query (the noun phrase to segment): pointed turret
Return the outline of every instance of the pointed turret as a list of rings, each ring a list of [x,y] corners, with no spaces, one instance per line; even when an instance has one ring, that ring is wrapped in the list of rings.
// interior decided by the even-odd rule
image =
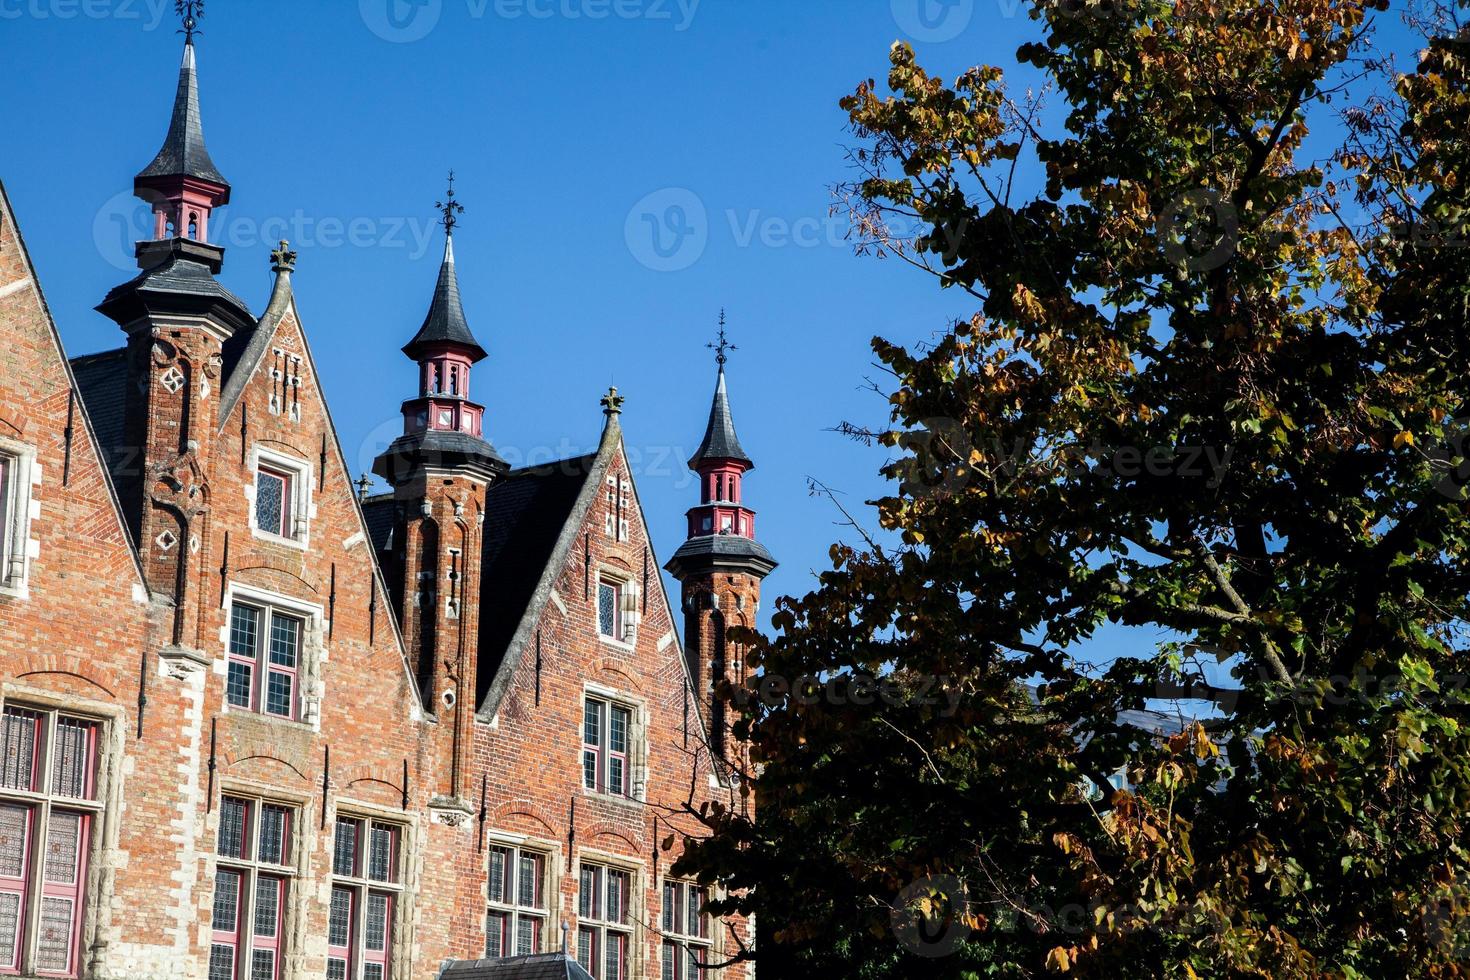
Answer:
[[[445,252],[428,312],[418,332],[401,350],[419,365],[419,393],[403,403],[404,433],[374,464],[374,471],[395,486],[425,463],[450,468],[470,466],[488,480],[508,467],[483,437],[484,406],[469,400],[471,366],[488,356],[469,328],[462,306],[455,267],[453,231],[463,207],[455,199],[452,172],[446,201],[438,203],[446,233]]]
[[[485,358],[487,353],[476,340],[466,321],[462,306],[456,273],[451,226],[446,235],[444,255],[429,311],[418,333],[402,349],[403,353],[414,360],[421,360],[424,353],[430,348],[445,345],[458,346],[473,364]]]
[[[739,443],[730,406],[725,370],[729,350],[737,349],[726,340],[724,314],[722,310],[718,344],[709,344],[717,353],[717,380],[704,439],[687,464],[700,475],[701,497],[699,505],[688,511],[688,538],[666,566],[677,579],[704,569],[710,559],[720,555],[722,567],[734,563],[762,578],[777,565],[764,547],[755,540],[755,513],[743,505],[743,476],[756,466]]]
[[[205,553],[198,548],[209,497],[209,462],[218,437],[217,422],[226,348],[231,339],[257,325],[246,304],[215,279],[222,266],[224,249],[208,241],[210,211],[229,198],[230,189],[205,150],[200,123],[193,34],[199,5],[186,5],[184,54],[170,124],[163,148],[135,179],[135,192],[152,206],[155,215],[154,238],[135,244],[140,274],[111,290],[97,309],[117,323],[127,335],[127,382],[123,387],[123,444],[132,462],[115,475],[119,499],[141,553],[150,591],[171,601],[175,615],[170,646],[193,650],[199,639],[199,603],[188,600],[200,579]]]
[[[510,468],[483,436],[483,406],[469,400],[471,366],[487,355],[469,329],[461,302],[455,268],[453,231],[463,207],[455,200],[451,170],[447,200],[438,203],[446,234],[444,257],[426,319],[402,352],[419,365],[419,393],[402,404],[404,431],[375,461],[372,470],[392,486],[395,504],[394,553],[389,567],[390,585],[425,709],[440,716],[448,736],[452,761],[449,771],[435,776],[439,790],[429,806],[453,827],[467,821],[474,810],[464,795],[477,690],[480,582],[488,489]]]
[[[135,194],[152,205],[154,213],[154,240],[184,238],[203,243],[208,243],[208,223],[211,211],[229,202],[231,187],[214,164],[204,141],[200,111],[195,50],[191,39],[185,45],[169,128],[162,146],[154,158],[135,178]]]
[[[195,49],[191,41],[185,45],[170,125],[164,143],[151,163],[136,175],[135,182],[141,183],[162,178],[187,177],[220,185],[228,198],[229,186],[212,161],[203,136],[198,90]]]
[[[707,700],[708,743],[717,756],[727,759],[731,744],[725,722],[725,704],[715,693],[721,682],[745,677],[743,650],[729,639],[728,630],[734,626],[755,627],[762,581],[778,564],[755,536],[755,513],[743,504],[743,476],[755,467],[736,436],[724,369],[728,351],[735,349],[726,339],[722,311],[718,343],[708,345],[716,350],[717,380],[704,439],[688,465],[699,474],[700,503],[687,512],[688,537],[664,567],[680,582],[685,623],[685,654],[690,674]]]
[[[754,464],[743,451],[736,433],[729,405],[724,365],[722,360],[718,371],[717,384],[703,441],[689,463],[691,469],[699,469],[702,464],[719,461],[744,462],[746,470],[753,469]]]

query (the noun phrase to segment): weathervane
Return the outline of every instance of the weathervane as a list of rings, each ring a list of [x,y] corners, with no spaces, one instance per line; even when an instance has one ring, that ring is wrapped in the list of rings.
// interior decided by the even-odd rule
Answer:
[[[738,346],[728,343],[725,330],[726,320],[725,309],[720,311],[718,343],[706,343],[707,347],[716,351],[718,364],[722,369],[728,358],[727,351],[738,350]]]
[[[463,213],[465,209],[459,202],[455,200],[454,185],[455,177],[453,169],[448,172],[448,189],[445,201],[436,202],[435,208],[443,213],[442,221],[447,235],[452,235],[452,229],[457,223],[457,214]]]
[[[186,44],[192,44],[194,36],[197,31],[197,23],[203,13],[204,5],[204,0],[175,0],[176,12],[182,19],[183,26],[180,32],[186,34]]]

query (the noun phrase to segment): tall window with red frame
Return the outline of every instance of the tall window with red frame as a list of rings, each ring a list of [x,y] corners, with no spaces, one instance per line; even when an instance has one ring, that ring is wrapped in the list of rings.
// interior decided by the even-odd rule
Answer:
[[[711,976],[704,965],[711,961],[711,942],[708,920],[703,911],[707,898],[706,890],[693,883],[666,880],[663,884],[661,928],[663,939],[661,951],[661,980],[704,980]]]
[[[403,831],[399,825],[343,815],[336,820],[333,849],[333,880],[329,906],[327,980],[385,980],[390,974],[395,922],[403,894],[400,871]]]
[[[626,980],[629,976],[629,954],[632,947],[632,933],[630,908],[632,875],[630,871],[583,862],[579,874],[578,919],[576,961],[597,980]]]
[[[543,853],[509,846],[493,846],[489,849],[486,957],[491,958],[527,955],[543,951],[548,911],[546,893],[547,856]]]
[[[226,699],[231,706],[288,719],[296,719],[299,697],[299,681],[304,623],[302,618],[261,605],[236,602],[231,607],[226,684]]]
[[[278,980],[283,974],[285,912],[291,899],[292,841],[298,819],[295,807],[227,794],[221,798],[219,826],[216,845],[217,864],[213,905],[209,980]]]
[[[0,973],[69,977],[80,976],[80,941],[88,858],[94,825],[101,810],[96,789],[100,724],[59,711],[7,706],[0,715]]]
[[[11,458],[0,454],[0,583],[4,582],[8,573],[9,546],[11,537],[9,526],[12,519],[12,475],[14,464]]]
[[[632,795],[632,782],[629,761],[631,748],[633,715],[631,707],[604,699],[588,696],[584,704],[583,751],[583,785],[587,790],[621,796]]]

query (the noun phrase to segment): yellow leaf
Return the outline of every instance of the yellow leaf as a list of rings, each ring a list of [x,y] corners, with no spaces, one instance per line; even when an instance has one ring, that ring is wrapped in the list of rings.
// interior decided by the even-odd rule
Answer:
[[[1047,968],[1059,972],[1068,972],[1071,966],[1071,961],[1066,949],[1062,947],[1055,947],[1049,952],[1046,962]]]
[[[1410,446],[1414,445],[1414,438],[1412,432],[1403,431],[1395,435],[1393,442],[1394,448],[1401,448],[1406,445]]]

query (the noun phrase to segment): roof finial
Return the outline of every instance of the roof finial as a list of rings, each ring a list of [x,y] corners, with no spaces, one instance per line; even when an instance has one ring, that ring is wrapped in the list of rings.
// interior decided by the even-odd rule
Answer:
[[[447,236],[452,236],[452,231],[458,220],[456,215],[465,211],[464,207],[455,198],[454,185],[455,177],[453,169],[448,172],[448,187],[446,199],[440,202],[436,202],[435,208],[443,213],[442,221]]]
[[[285,239],[279,241],[279,247],[271,252],[272,270],[277,273],[288,273],[293,272],[297,257],[297,253],[289,247],[290,243]]]
[[[355,483],[358,493],[359,500],[365,499],[369,490],[372,485],[372,479],[367,473],[363,473]]]
[[[719,324],[718,343],[707,343],[707,347],[716,351],[716,360],[722,370],[728,359],[727,351],[739,349],[736,345],[730,344],[727,339],[725,330],[726,322],[726,311],[722,308],[720,313]]]
[[[603,407],[604,414],[610,418],[621,414],[621,408],[626,398],[617,394],[618,390],[615,386],[609,388],[608,393],[602,397],[600,401]]]
[[[204,0],[175,0],[176,12],[181,19],[183,26],[179,32],[186,34],[186,45],[192,45],[194,36],[198,32],[197,23],[203,14]]]

